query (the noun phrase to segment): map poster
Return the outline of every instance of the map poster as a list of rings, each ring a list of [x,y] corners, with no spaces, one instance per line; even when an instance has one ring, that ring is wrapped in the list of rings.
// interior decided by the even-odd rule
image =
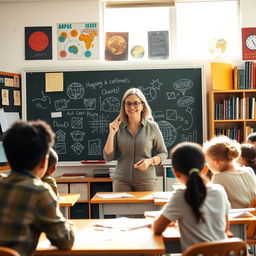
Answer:
[[[148,34],[148,54],[149,58],[160,59],[165,59],[169,57],[169,48],[168,31],[149,31]]]
[[[87,23],[66,23],[58,24],[57,31],[57,37],[58,35],[57,44],[57,51],[58,59],[67,60],[71,60],[98,59],[99,57],[99,30],[97,22],[89,22]]]
[[[106,32],[105,37],[105,60],[116,61],[127,60],[128,58],[128,36],[129,36],[128,32]]]

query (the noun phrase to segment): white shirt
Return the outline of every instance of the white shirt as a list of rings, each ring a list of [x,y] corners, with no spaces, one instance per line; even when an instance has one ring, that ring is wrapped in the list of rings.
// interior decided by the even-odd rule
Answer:
[[[226,225],[226,216],[228,213],[230,208],[230,204],[227,198],[226,192],[222,186],[217,184],[207,183],[207,195],[203,204],[200,208],[200,210],[203,215],[205,221],[197,223],[193,212],[191,207],[185,200],[184,193],[185,195],[185,189],[178,189],[174,191],[172,196],[169,201],[164,207],[161,214],[171,221],[178,221],[181,237],[181,246],[183,251],[188,247],[194,244],[201,242],[219,240],[227,238],[225,233]]]

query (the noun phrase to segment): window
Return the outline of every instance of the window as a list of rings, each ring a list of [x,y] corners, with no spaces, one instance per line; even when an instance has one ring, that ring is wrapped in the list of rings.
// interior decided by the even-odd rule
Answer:
[[[174,60],[203,59],[226,58],[236,58],[241,57],[240,31],[239,16],[239,0],[202,0],[198,1],[184,0],[176,0],[175,7],[157,7],[123,8],[103,8],[104,36],[106,32],[128,32],[128,60],[145,60],[149,59],[148,52],[148,31],[167,31],[168,35],[167,37],[169,48],[168,58]],[[131,53],[135,46],[142,46],[144,50],[144,56],[139,59]]]
[[[128,47],[128,60],[143,60],[148,59],[148,31],[169,31],[170,17],[169,7],[141,7],[137,8],[104,8],[104,32],[129,32]],[[141,56],[132,55],[131,50],[137,46],[142,46],[144,49],[144,57],[138,58]]]
[[[184,2],[176,3],[176,49],[175,53],[177,59],[209,59],[221,57],[238,57],[240,52],[240,41],[239,37],[240,31],[238,12],[238,0],[230,1]]]

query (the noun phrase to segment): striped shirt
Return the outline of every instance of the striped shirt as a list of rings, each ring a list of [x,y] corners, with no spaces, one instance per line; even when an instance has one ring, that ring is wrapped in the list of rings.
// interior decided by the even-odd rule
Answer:
[[[64,218],[59,209],[57,202],[57,198],[53,191],[40,179],[35,176],[30,172],[24,171],[12,171],[10,175],[0,181],[0,245],[12,248],[18,251],[23,256],[31,256],[36,248],[41,232],[45,232],[51,243],[61,249],[68,249],[72,247],[74,240],[74,236],[73,225]]]

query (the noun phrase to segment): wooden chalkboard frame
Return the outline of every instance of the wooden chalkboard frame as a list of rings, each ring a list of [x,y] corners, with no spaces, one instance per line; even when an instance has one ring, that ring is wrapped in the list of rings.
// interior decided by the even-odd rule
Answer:
[[[45,73],[50,72],[76,72],[83,71],[81,72],[92,71],[130,71],[135,70],[165,69],[173,69],[171,70],[180,69],[201,69],[201,92],[202,114],[201,112],[202,120],[202,139],[204,142],[207,138],[207,116],[206,111],[207,113],[206,95],[205,76],[204,72],[205,68],[203,65],[196,65],[198,64],[190,65],[168,65],[164,64],[154,65],[143,65],[139,66],[125,65],[121,64],[118,66],[112,63],[107,66],[100,66],[100,68],[86,66],[82,68],[77,68],[57,67],[34,69],[36,68],[26,69],[22,72],[22,119],[27,121],[27,93],[26,76],[28,73],[41,72]],[[80,161],[60,161],[59,164],[61,166],[81,166],[84,165],[80,163]]]

